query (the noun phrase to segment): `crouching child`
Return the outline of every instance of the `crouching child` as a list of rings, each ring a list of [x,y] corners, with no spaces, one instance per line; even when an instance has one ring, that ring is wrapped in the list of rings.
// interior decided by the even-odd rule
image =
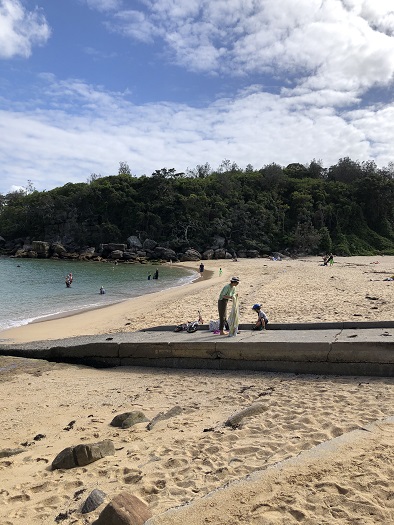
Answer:
[[[258,331],[265,330],[268,323],[268,318],[266,314],[261,308],[261,304],[254,304],[252,308],[252,310],[256,311],[258,318],[256,323],[252,330],[254,330]]]

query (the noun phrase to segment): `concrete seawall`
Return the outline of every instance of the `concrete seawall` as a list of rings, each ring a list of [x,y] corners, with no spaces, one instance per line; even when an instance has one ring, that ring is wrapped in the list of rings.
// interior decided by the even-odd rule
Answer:
[[[259,370],[269,372],[279,372],[394,377],[394,322],[385,321],[372,323],[321,323],[289,325],[269,325],[269,331],[253,332],[250,325],[241,325],[241,333],[234,337],[225,337],[213,334],[203,326],[195,333],[173,332],[173,327],[158,327],[138,332],[109,334],[21,344],[0,344],[0,354],[61,362],[78,363],[99,367],[130,366],[141,366],[171,368],[195,368],[229,370]]]

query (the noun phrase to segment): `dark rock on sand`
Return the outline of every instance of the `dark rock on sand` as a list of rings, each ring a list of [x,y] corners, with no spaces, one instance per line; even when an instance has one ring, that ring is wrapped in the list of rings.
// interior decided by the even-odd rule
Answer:
[[[81,512],[83,514],[89,513],[93,511],[99,507],[104,501],[106,497],[106,494],[102,491],[98,489],[94,489],[90,494],[82,507]]]
[[[149,421],[142,412],[136,411],[132,412],[128,412],[115,416],[110,425],[124,429],[129,428],[134,425],[140,423]]]
[[[52,464],[52,469],[68,469],[80,466],[84,466],[96,461],[106,456],[115,454],[115,448],[113,442],[110,440],[105,440],[101,442],[90,444],[83,444],[72,447],[68,447],[59,453],[53,461]]]
[[[103,510],[96,521],[94,521],[92,525],[142,525],[153,516],[148,506],[141,500],[135,496],[122,491],[121,493],[114,497],[112,500]]]
[[[7,448],[9,449],[4,449],[0,450],[0,458],[10,457],[11,456],[19,454],[25,451],[23,450],[25,449],[13,449]]]

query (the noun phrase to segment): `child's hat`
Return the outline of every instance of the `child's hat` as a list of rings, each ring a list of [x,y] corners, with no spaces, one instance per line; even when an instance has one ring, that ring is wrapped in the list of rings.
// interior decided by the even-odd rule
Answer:
[[[261,305],[257,303],[253,305],[252,308],[253,310],[257,310],[261,308]]]

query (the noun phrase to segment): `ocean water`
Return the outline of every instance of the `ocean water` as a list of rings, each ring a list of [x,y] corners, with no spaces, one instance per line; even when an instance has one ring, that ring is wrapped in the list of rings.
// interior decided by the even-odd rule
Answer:
[[[94,262],[36,259],[20,259],[0,257],[0,331],[9,328],[26,324],[35,320],[41,320],[49,316],[67,314],[75,311],[104,306],[135,297],[190,283],[198,276],[196,272],[171,265],[119,264]],[[65,284],[65,277],[71,271],[73,275],[73,283],[69,289]],[[160,276],[157,280],[147,280],[148,273],[153,274],[157,268]],[[99,294],[100,285],[107,291],[103,296]]]

